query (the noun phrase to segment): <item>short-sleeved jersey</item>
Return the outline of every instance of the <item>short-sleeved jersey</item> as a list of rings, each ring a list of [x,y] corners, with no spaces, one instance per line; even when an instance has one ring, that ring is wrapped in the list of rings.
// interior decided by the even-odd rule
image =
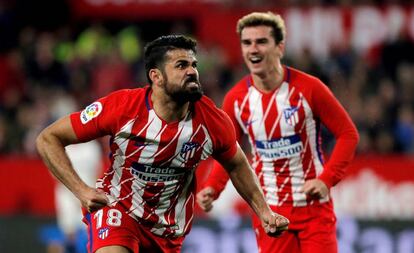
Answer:
[[[325,198],[316,200],[308,197],[300,191],[307,179],[320,178],[329,187],[333,186],[343,177],[345,168],[352,158],[356,147],[358,136],[356,129],[349,116],[330,91],[320,80],[312,76],[291,68],[284,67],[284,80],[280,86],[272,92],[264,93],[258,90],[254,85],[252,77],[248,75],[236,84],[227,94],[224,100],[223,109],[231,117],[239,140],[242,134],[248,135],[252,150],[252,166],[255,170],[268,203],[275,206],[304,206],[314,203],[321,203],[329,201],[329,195]],[[335,135],[337,142],[328,163],[324,164],[324,160],[320,142],[321,122]],[[215,165],[206,184],[215,188],[218,193],[223,189],[228,178],[219,165]]]
[[[150,87],[118,91],[98,100],[90,105],[84,110],[71,115],[72,126],[79,140],[85,141],[110,134],[111,166],[97,182],[97,188],[104,190],[108,195],[113,205],[122,205],[127,212],[141,224],[149,228],[152,233],[161,236],[180,236],[186,234],[189,230],[193,216],[195,185],[195,169],[201,160],[205,159],[211,155],[217,159],[230,159],[236,152],[237,144],[233,126],[226,113],[217,108],[211,100],[204,96],[197,102],[190,104],[190,108],[184,119],[169,124],[159,117],[153,109],[151,98],[152,91]]]

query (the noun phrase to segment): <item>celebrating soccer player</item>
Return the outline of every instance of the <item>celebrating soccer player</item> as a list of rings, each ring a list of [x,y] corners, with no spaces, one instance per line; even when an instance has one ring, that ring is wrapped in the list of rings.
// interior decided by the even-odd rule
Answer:
[[[96,101],[80,112],[76,112],[57,121],[42,131],[37,140],[37,149],[50,170],[80,201],[84,208],[84,222],[88,225],[89,235],[88,251],[100,253],[110,252],[115,253],[139,252],[176,253],[180,251],[184,237],[189,232],[193,216],[193,207],[195,199],[195,170],[200,161],[212,156],[223,165],[236,188],[253,209],[260,219],[266,232],[272,235],[278,235],[288,224],[288,219],[271,211],[244,154],[236,142],[236,137],[232,123],[226,114],[215,106],[211,100],[203,96],[197,70],[196,49],[196,42],[188,37],[171,35],[161,37],[148,44],[145,49],[145,69],[150,85],[144,88],[120,90]],[[88,187],[78,176],[65,153],[64,146],[75,143],[88,141],[105,135],[110,135],[111,165],[101,179],[96,183],[97,188]]]
[[[281,63],[285,47],[285,26],[282,17],[269,12],[265,13],[254,12],[243,17],[238,21],[237,28],[241,44],[242,55],[250,73],[237,83],[224,98],[223,109],[230,117],[235,127],[238,141],[244,133],[248,136],[252,147],[253,159],[252,164],[268,203],[274,211],[290,219],[289,230],[278,238],[267,237],[260,225],[260,218],[253,216],[253,224],[260,253],[337,253],[336,221],[329,189],[339,182],[344,175],[346,167],[353,157],[359,136],[356,129],[349,116],[328,88],[317,78],[285,65]],[[219,164],[215,165],[204,187],[197,195],[197,200],[202,209],[210,211],[213,202],[224,188],[228,178]],[[320,140],[321,122],[332,132],[336,139],[336,144],[328,162],[324,162]]]

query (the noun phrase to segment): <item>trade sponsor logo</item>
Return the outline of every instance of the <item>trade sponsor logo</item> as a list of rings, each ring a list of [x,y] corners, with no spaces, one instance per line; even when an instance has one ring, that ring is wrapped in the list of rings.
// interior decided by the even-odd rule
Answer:
[[[143,164],[135,162],[131,167],[131,173],[139,179],[149,182],[164,182],[182,179],[186,173],[188,169],[184,167],[154,167],[150,165]]]
[[[303,145],[300,139],[300,135],[293,135],[289,136],[268,140],[270,141],[262,141],[258,140],[255,142],[257,151],[260,155],[263,158],[272,160],[273,159],[294,157],[303,150]]]
[[[85,124],[91,120],[96,117],[101,113],[102,109],[103,108],[101,103],[99,102],[95,102],[88,106],[81,112],[80,117],[82,124]]]

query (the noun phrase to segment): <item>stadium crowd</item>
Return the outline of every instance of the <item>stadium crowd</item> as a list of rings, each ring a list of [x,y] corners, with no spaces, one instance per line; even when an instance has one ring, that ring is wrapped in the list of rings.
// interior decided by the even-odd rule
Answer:
[[[138,26],[132,25],[113,29],[101,24],[91,24],[78,31],[65,26],[50,32],[29,26],[17,32],[15,44],[4,47],[0,55],[0,154],[13,154],[36,155],[34,140],[40,130],[65,112],[79,110],[97,98],[117,89],[138,87],[146,84],[142,63],[142,47],[145,43]],[[356,54],[351,47],[333,48],[327,60],[320,60],[305,49],[299,56],[285,56],[284,63],[319,77],[328,85],[346,108],[357,125],[361,138],[358,148],[358,154],[375,153],[414,153],[414,42],[402,33],[397,40],[387,42],[362,54]],[[224,94],[239,78],[247,73],[242,63],[236,66],[227,64],[220,45],[205,45],[199,40],[199,71],[205,93],[219,104]],[[171,26],[171,33],[189,33],[189,29],[181,23]]]

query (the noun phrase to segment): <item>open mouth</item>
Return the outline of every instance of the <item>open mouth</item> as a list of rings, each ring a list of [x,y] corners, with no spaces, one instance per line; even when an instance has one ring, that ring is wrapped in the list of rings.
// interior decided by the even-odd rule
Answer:
[[[254,64],[260,63],[263,59],[262,57],[256,56],[251,56],[250,58],[249,56],[249,61]]]
[[[189,81],[191,82],[186,82],[186,86],[192,87],[197,86],[198,88],[199,84],[200,83],[193,81]]]
[[[199,82],[194,80],[188,80],[185,82],[185,86],[189,88],[199,88],[200,86]]]
[[[192,76],[188,78],[187,79],[185,82],[185,86],[192,87],[198,87],[200,85],[196,77],[192,77]]]

